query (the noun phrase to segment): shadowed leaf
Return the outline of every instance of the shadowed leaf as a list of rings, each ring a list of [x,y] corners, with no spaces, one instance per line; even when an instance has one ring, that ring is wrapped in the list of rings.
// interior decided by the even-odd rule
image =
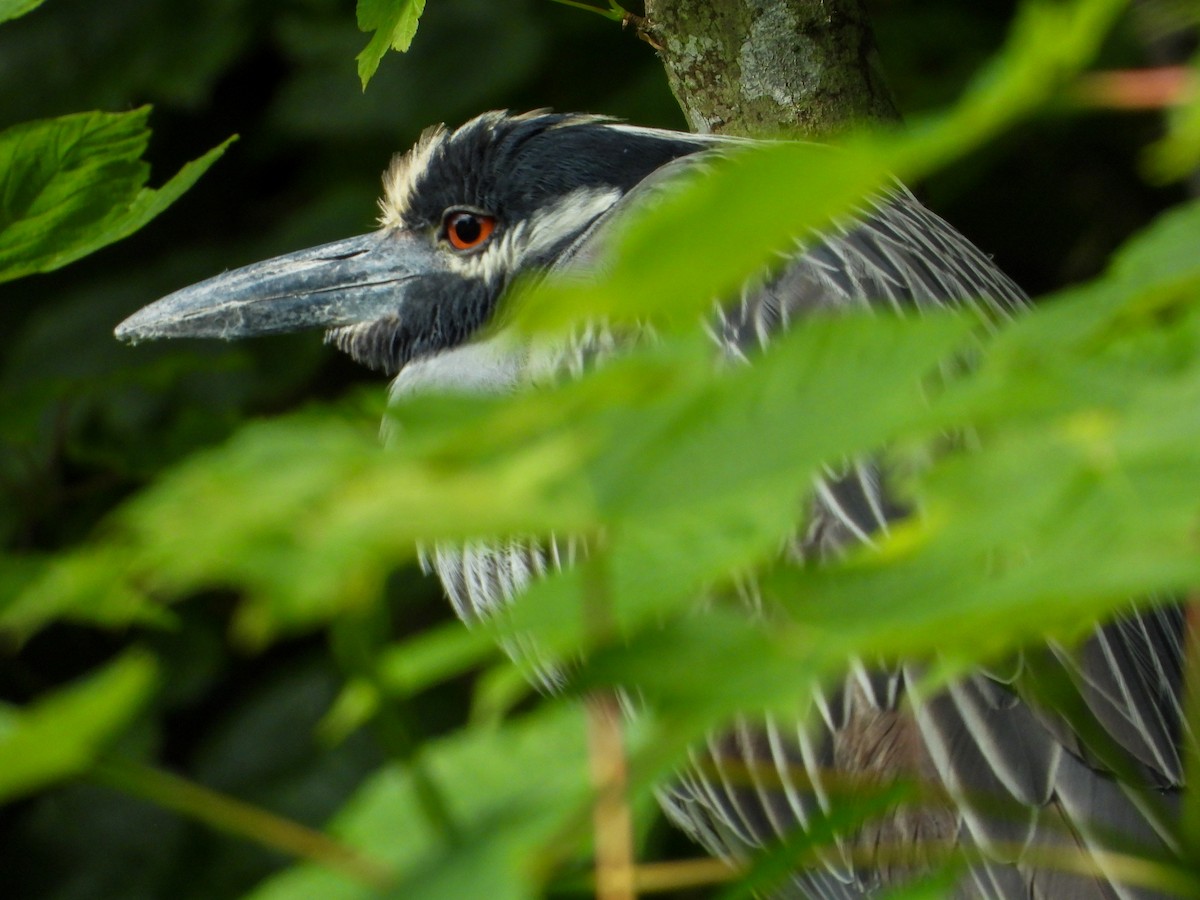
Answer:
[[[0,798],[9,799],[30,793],[54,781],[80,774],[89,766],[106,744],[126,729],[137,712],[148,698],[153,687],[156,667],[148,655],[134,651],[83,679],[21,709],[8,706],[0,708]]]

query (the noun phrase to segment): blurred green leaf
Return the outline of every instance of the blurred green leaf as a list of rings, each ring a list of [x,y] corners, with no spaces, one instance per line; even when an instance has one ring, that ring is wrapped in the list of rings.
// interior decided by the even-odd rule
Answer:
[[[971,318],[946,315],[917,319],[853,316],[813,320],[779,339],[753,365],[719,376],[700,369],[695,387],[661,379],[646,382],[647,401],[624,395],[621,404],[602,413],[611,423],[596,454],[592,484],[602,515],[597,521],[608,560],[605,587],[615,622],[627,630],[643,627],[669,611],[691,608],[709,587],[775,558],[793,529],[823,462],[868,452],[909,431],[929,427],[930,415],[923,400],[922,379],[966,339]],[[587,591],[585,570],[575,567],[539,578],[507,612],[491,623],[507,641],[534,634],[537,645],[556,658],[588,645],[594,637],[583,598]],[[560,401],[556,403],[581,427],[588,421]]]
[[[358,71],[364,90],[389,47],[402,52],[407,51],[415,35],[420,17],[424,10],[426,0],[357,0],[357,18],[359,29],[365,32],[374,32],[367,46],[357,57]]]
[[[1165,213],[1115,253],[1110,264],[1107,280],[1140,293],[1142,301],[1153,301],[1155,305],[1171,298],[1187,301],[1186,288],[1200,276],[1200,259],[1190,252],[1200,231],[1200,202],[1194,200]],[[1130,305],[1133,312],[1145,315],[1153,310],[1136,299]],[[1104,279],[1096,287],[1104,288]]]
[[[489,897],[520,898],[541,896],[538,889],[553,873],[555,839],[581,812],[588,794],[587,762],[583,711],[574,705],[559,705],[493,730],[477,730],[429,744],[422,754],[428,770],[447,798],[458,835],[454,842],[444,842],[424,817],[412,775],[401,765],[386,766],[365,785],[330,826],[333,836],[392,868],[397,879],[384,897],[457,900],[474,895],[485,884]],[[248,896],[254,900],[285,900],[318,897],[340,900],[375,897],[380,894],[335,872],[305,864],[271,880]]]
[[[894,529],[878,549],[821,569],[778,570],[768,586],[821,648],[898,657],[938,653],[976,661],[995,656],[1048,631],[1068,640],[1093,619],[1125,608],[1131,597],[1170,593],[1200,582],[1194,537],[1200,515],[1190,495],[1178,488],[1200,478],[1200,459],[1192,451],[1200,435],[1200,260],[1186,250],[1200,231],[1200,203],[1192,203],[1162,220],[1118,254],[1107,277],[1067,293],[1014,323],[995,341],[978,372],[950,388],[932,409],[980,423],[981,447],[946,457],[921,478],[921,515]]]
[[[30,793],[50,783],[83,773],[105,747],[126,727],[149,697],[154,687],[156,667],[150,655],[131,650],[123,657],[79,681],[23,708],[8,706],[0,708],[0,798],[8,799]]]
[[[732,297],[746,278],[764,269],[778,252],[793,252],[796,241],[862,212],[864,197],[884,191],[895,177],[912,182],[980,146],[1049,102],[1091,58],[1125,4],[1123,0],[1082,0],[1072,3],[1023,3],[1003,51],[972,82],[958,104],[948,112],[916,122],[906,130],[852,134],[838,147],[802,142],[780,142],[730,149],[727,157],[683,178],[686,189],[657,188],[658,196],[627,217],[632,220],[617,234],[600,278],[581,285],[577,275],[543,281],[514,300],[516,324],[529,331],[562,331],[596,318],[627,322],[653,321],[689,325],[709,308],[714,297]]]
[[[847,213],[862,197],[882,187],[888,176],[888,162],[876,147],[847,149],[818,144],[789,142],[741,148],[684,179],[686,190],[661,190],[661,198],[638,209],[614,241],[612,268],[599,279],[581,284],[577,275],[542,283],[514,300],[517,324],[530,331],[561,331],[597,316],[624,322],[663,321],[689,325],[710,308],[714,297],[730,296],[748,273],[763,267],[772,253]]]
[[[902,136],[894,171],[900,178],[913,179],[981,144],[1056,99],[1073,78],[1091,62],[1114,23],[1127,6],[1126,0],[1076,0],[1070,3],[1053,0],[1030,0],[1019,5],[1003,50],[976,74],[961,98],[947,113],[916,122],[905,132],[913,136],[909,142]]]
[[[323,741],[331,745],[336,745],[370,721],[376,714],[380,705],[379,691],[369,680],[360,678],[348,681],[342,689],[319,724],[317,731]]]
[[[0,282],[32,273],[51,271],[133,233],[165,209],[196,182],[229,145],[233,137],[187,165],[158,190],[144,187],[150,168],[141,159],[150,136],[147,124],[149,106],[126,113],[91,112],[17,125],[0,134]]]
[[[380,683],[391,694],[402,697],[415,694],[439,682],[468,671],[495,657],[498,652],[493,636],[483,631],[466,629],[456,621],[450,624],[419,635],[401,644],[392,645],[379,655],[377,662]]]
[[[1190,93],[1179,106],[1170,110],[1167,115],[1168,131],[1166,135],[1146,150],[1143,162],[1145,170],[1151,178],[1161,181],[1182,179],[1195,172],[1200,165],[1200,53],[1193,57],[1190,66]]]
[[[40,6],[45,0],[0,0],[0,23],[23,16]]]
[[[677,599],[729,568],[758,561],[789,531],[808,480],[827,457],[876,447],[924,418],[920,380],[966,338],[970,317],[932,316],[910,320],[851,316],[817,321],[780,339],[757,365],[719,371],[704,340],[664,343],[620,359],[583,379],[508,398],[421,398],[394,411],[406,439],[388,453],[378,449],[374,426],[355,419],[308,414],[246,428],[224,447],[194,457],[133,500],[96,544],[58,562],[18,597],[5,613],[11,625],[54,610],[110,608],[147,593],[177,596],[203,588],[236,586],[249,594],[242,616],[243,634],[254,640],[321,621],[337,612],[373,602],[389,570],[414,553],[417,542],[494,535],[588,534],[611,526],[622,534],[617,593],[644,609],[666,590]],[[756,455],[742,452],[748,432],[760,439]],[[806,428],[807,416],[828,422],[824,429]]]
[[[131,623],[164,624],[170,617],[146,592],[129,579],[116,576],[125,562],[123,556],[109,547],[98,547],[65,556],[0,556],[0,581],[16,580],[17,589],[0,598],[0,629],[22,640],[55,620],[82,621],[109,627],[123,626]]]

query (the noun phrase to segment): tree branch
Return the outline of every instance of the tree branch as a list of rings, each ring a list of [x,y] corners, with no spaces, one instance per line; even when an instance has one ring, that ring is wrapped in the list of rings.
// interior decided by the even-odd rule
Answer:
[[[896,121],[899,117],[881,74],[872,35],[862,0],[646,0],[646,21],[642,29],[660,48],[671,87],[694,131],[769,136],[784,131],[820,139],[863,121]]]

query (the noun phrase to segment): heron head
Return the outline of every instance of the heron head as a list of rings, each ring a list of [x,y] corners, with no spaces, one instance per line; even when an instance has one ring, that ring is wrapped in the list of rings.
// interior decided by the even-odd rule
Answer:
[[[132,342],[168,337],[235,338],[316,328],[326,328],[328,340],[363,363],[394,375],[410,361],[465,343],[491,318],[506,287],[521,273],[545,270],[566,254],[633,186],[670,161],[710,146],[708,139],[683,133],[633,127],[595,116],[538,112],[521,115],[485,113],[453,131],[442,127],[427,130],[410,151],[395,158],[385,174],[378,231],[251,264],[177,291],[138,311],[116,327],[116,337]]]

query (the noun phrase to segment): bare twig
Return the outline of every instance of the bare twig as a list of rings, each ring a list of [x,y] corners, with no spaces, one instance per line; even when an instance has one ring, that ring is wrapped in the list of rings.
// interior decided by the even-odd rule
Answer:
[[[1134,70],[1117,70],[1091,73],[1081,77],[1071,92],[1071,100],[1080,106],[1125,110],[1149,110],[1179,106],[1195,98],[1199,87],[1196,71],[1186,66],[1166,66],[1157,68]]]
[[[716,858],[660,862],[638,865],[634,871],[636,889],[645,893],[660,893],[713,885],[733,880],[742,872],[730,863]]]

